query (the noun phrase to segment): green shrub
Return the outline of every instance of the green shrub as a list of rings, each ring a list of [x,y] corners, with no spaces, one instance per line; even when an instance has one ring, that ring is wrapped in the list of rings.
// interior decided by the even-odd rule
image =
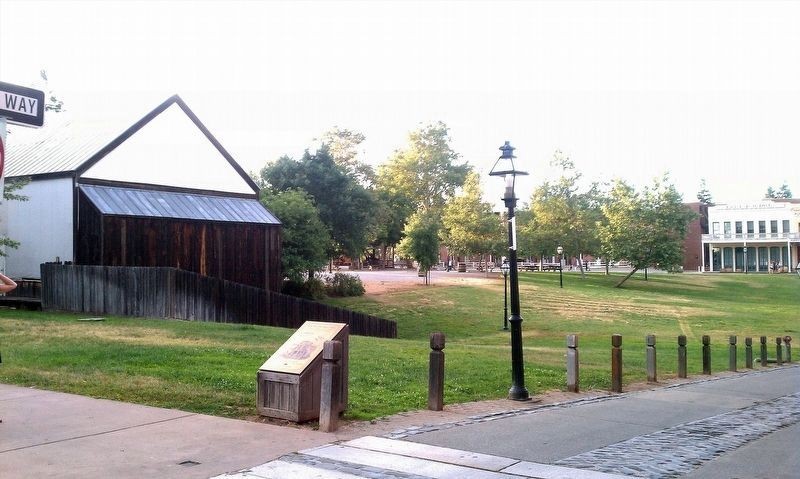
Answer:
[[[365,289],[361,280],[358,276],[351,275],[343,273],[337,273],[325,277],[325,291],[330,296],[348,297],[351,296],[361,296],[365,293]]]
[[[304,282],[300,282],[291,280],[285,280],[281,293],[310,300],[318,300],[323,299],[326,295],[325,293],[326,287],[322,280],[316,277]]]

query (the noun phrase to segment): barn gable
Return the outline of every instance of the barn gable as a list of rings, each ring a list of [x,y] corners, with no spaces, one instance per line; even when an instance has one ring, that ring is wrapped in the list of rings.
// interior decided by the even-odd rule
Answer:
[[[77,128],[78,123],[65,123],[54,129],[42,129],[26,143],[17,143],[8,158],[8,177],[30,177],[33,181],[19,192],[30,197],[27,202],[3,202],[9,219],[0,225],[5,234],[21,243],[19,249],[8,252],[7,273],[13,277],[38,278],[39,264],[59,260],[89,265],[173,267],[271,290],[279,290],[282,279],[280,268],[280,221],[259,203],[257,186],[177,95],[168,99],[130,126],[113,129]]]
[[[112,150],[79,169],[80,179],[89,179],[195,189],[252,195],[254,191],[252,183],[246,175],[242,175],[240,169],[232,168],[229,158],[197,125],[178,102],[171,102],[162,110],[150,115],[152,118],[128,136]]]

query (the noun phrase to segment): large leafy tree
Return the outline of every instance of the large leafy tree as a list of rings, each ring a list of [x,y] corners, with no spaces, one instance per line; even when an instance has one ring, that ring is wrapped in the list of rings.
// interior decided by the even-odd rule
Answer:
[[[558,150],[550,164],[562,168],[562,174],[557,181],[544,183],[534,190],[530,204],[531,220],[520,228],[521,235],[527,237],[527,242],[533,246],[535,253],[544,256],[555,254],[557,246],[563,246],[566,257],[578,257],[583,254],[596,254],[600,252],[600,244],[596,231],[596,224],[602,217],[600,195],[597,184],[593,184],[584,192],[579,192],[579,183],[582,176],[575,168],[573,162]],[[582,273],[583,265],[579,262]]]
[[[416,212],[411,215],[405,229],[405,236],[398,246],[398,251],[401,255],[413,258],[418,262],[420,270],[426,273],[426,285],[428,282],[428,277],[427,273],[438,261],[440,221],[438,215],[429,210],[422,210]]]
[[[467,174],[471,168],[467,163],[458,163],[459,156],[450,146],[449,130],[444,123],[439,122],[421,128],[410,133],[406,148],[396,151],[389,161],[379,167],[377,182],[379,188],[387,192],[390,196],[403,199],[410,207],[411,211],[422,209],[440,212],[449,199],[453,197],[457,189],[463,184]]]
[[[372,195],[357,180],[336,164],[327,146],[323,145],[316,153],[312,154],[307,150],[298,162],[286,156],[262,168],[260,182],[274,193],[291,189],[300,189],[308,194],[319,212],[319,216],[330,232],[333,242],[328,251],[329,257],[341,253],[357,259],[366,247],[372,219],[370,212],[373,201]]]
[[[461,194],[450,200],[444,208],[442,218],[444,242],[452,250],[464,255],[481,255],[500,250],[503,243],[504,231],[500,218],[492,211],[491,204],[483,201],[479,178],[477,173],[471,171],[467,176]]]
[[[282,227],[282,250],[281,261],[284,275],[295,282],[302,282],[303,275],[308,273],[309,277],[313,277],[313,272],[322,268],[327,261],[327,253],[331,240],[328,230],[324,223],[320,220],[318,212],[310,196],[302,190],[290,189],[272,194],[269,190],[262,191],[261,202],[281,219]]]
[[[654,266],[670,270],[682,264],[683,254],[682,248],[689,223],[696,215],[683,204],[682,197],[670,182],[668,176],[664,175],[661,179],[657,179],[640,193],[622,180],[615,181],[609,195],[609,200],[602,208],[607,223],[599,225],[600,237],[605,249],[613,259],[630,261],[633,270],[615,286],[619,287],[638,270]]]

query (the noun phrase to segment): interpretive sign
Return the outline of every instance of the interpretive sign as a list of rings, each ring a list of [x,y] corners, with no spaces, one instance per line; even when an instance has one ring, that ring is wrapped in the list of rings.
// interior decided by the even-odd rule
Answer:
[[[339,396],[342,400],[338,406],[340,412],[346,408],[348,383],[348,349],[349,328],[347,324],[310,321],[306,321],[259,369],[257,376],[257,407],[260,415],[302,422],[318,418],[320,411],[320,397],[322,362],[322,353],[325,341],[337,340],[342,342],[341,379],[338,383],[342,388]]]
[[[42,127],[44,120],[44,110],[45,104],[43,91],[2,82],[0,82],[0,115],[6,118],[9,123],[32,127]]]

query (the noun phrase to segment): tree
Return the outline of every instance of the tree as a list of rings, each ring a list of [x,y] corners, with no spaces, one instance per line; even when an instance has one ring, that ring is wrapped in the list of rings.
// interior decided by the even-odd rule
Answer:
[[[313,277],[313,272],[323,268],[327,260],[327,251],[331,241],[331,237],[324,223],[320,220],[318,212],[311,198],[305,192],[295,189],[290,189],[273,194],[265,189],[261,194],[261,202],[281,220],[282,226],[282,252],[281,256],[282,268],[284,275],[294,282],[302,282],[304,274],[308,273],[309,278]]]
[[[42,69],[40,72],[40,76],[45,82],[48,97],[45,103],[45,111],[51,111],[57,113],[64,111],[64,105],[62,100],[58,99],[55,95],[52,90],[49,89],[49,85],[48,76],[46,70]]]
[[[697,198],[700,203],[704,205],[713,205],[713,201],[712,196],[710,192],[707,187],[705,178],[702,178],[700,185],[700,189],[697,194]]]
[[[3,186],[3,201],[26,201],[30,198],[24,195],[21,195],[15,192],[30,183],[30,178],[26,177],[20,177],[9,180],[6,180]],[[0,239],[0,257],[7,257],[6,247],[7,248],[17,249],[21,243],[3,235]]]
[[[275,193],[291,189],[300,189],[309,194],[319,213],[319,217],[329,230],[333,241],[333,246],[328,251],[329,258],[338,253],[343,253],[355,259],[359,258],[368,243],[367,238],[370,228],[373,197],[356,179],[349,175],[335,163],[327,146],[323,145],[313,156],[307,149],[299,162],[285,156],[266,166],[260,172],[260,183]]]
[[[785,181],[778,190],[773,189],[772,186],[768,187],[765,197],[767,198],[780,199],[789,199],[793,198],[792,193],[788,186],[788,185]]]
[[[582,254],[596,254],[600,252],[600,243],[596,233],[596,224],[602,217],[597,183],[593,184],[583,193],[579,192],[579,183],[582,176],[575,168],[573,162],[560,151],[556,151],[550,165],[562,167],[562,176],[555,183],[545,182],[533,191],[530,207],[531,215],[530,221],[520,228],[520,234],[527,237],[527,242],[533,246],[536,254],[544,256],[554,254],[558,245],[563,246],[567,259],[571,256],[580,258]],[[579,260],[579,267],[583,275],[583,264]]]
[[[464,183],[462,194],[451,199],[445,206],[443,211],[442,220],[444,235],[444,242],[452,250],[467,256],[486,254],[500,249],[499,245],[503,243],[504,229],[499,217],[493,213],[491,204],[482,201],[482,193],[478,174],[474,172],[469,172]]]
[[[645,188],[641,194],[622,180],[617,180],[612,187],[609,200],[602,209],[608,223],[599,226],[600,238],[612,259],[629,261],[634,269],[615,286],[619,287],[638,270],[653,266],[657,266],[669,270],[676,268],[682,263],[683,253],[682,248],[689,222],[697,216],[683,204],[682,198],[666,174],[660,179],[656,179],[650,187]]]
[[[357,179],[363,185],[369,185],[373,183],[375,178],[374,168],[358,159],[358,147],[366,138],[362,133],[344,129],[334,126],[333,128],[325,132],[319,140],[327,146],[335,162],[350,176]]]
[[[463,184],[467,174],[471,169],[467,163],[457,164],[459,155],[451,149],[449,142],[448,129],[444,123],[439,122],[421,128],[409,134],[408,144],[405,149],[396,151],[389,161],[379,167],[377,182],[378,187],[394,197],[403,198],[409,205],[412,210],[433,210],[440,212],[449,199],[453,197],[457,189]]]
[[[405,229],[405,236],[398,246],[398,252],[402,255],[413,258],[418,262],[420,271],[426,272],[425,281],[428,285],[428,277],[427,272],[438,262],[439,240],[439,233],[441,226],[438,215],[433,212],[424,210],[413,213],[409,219]]]

